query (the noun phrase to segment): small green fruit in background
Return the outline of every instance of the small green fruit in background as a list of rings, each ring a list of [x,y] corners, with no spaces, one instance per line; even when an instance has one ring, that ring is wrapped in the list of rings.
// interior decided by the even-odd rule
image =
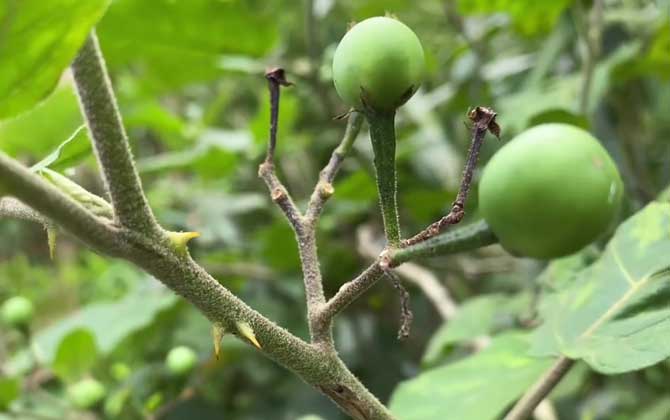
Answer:
[[[359,110],[363,110],[361,95],[365,98],[366,105],[377,111],[393,111],[404,103],[415,93],[423,79],[425,68],[425,61],[423,49],[419,40],[411,29],[396,19],[385,17],[373,17],[358,23],[344,35],[335,52],[333,62],[333,76],[336,89],[341,98],[349,105]]]
[[[497,152],[485,167],[479,186],[480,209],[484,218],[505,248],[514,254],[543,259],[561,257],[575,252],[596,239],[608,229],[617,216],[622,201],[623,183],[614,162],[598,141],[591,134],[577,127],[565,124],[543,124],[531,128],[520,134]]]
[[[91,378],[86,378],[68,387],[67,394],[70,401],[75,407],[82,409],[91,408],[100,402],[106,395],[106,390],[103,384],[96,380]]]
[[[22,296],[14,296],[4,302],[0,311],[3,323],[15,328],[24,327],[28,325],[33,317],[34,309],[30,300]]]
[[[193,350],[185,346],[179,346],[172,349],[168,354],[166,360],[166,365],[170,374],[177,376],[182,376],[187,374],[195,367],[197,360],[197,355]]]

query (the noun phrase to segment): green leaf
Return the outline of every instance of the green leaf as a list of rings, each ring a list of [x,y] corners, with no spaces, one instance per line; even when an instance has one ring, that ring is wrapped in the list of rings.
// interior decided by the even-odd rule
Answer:
[[[86,133],[86,126],[82,124],[72,134],[72,135],[63,142],[52,152],[39,162],[31,167],[32,171],[37,172],[48,167],[55,170],[69,168],[79,161],[81,157],[87,156],[92,151],[91,144]]]
[[[103,15],[110,0],[52,0],[48,1],[34,0],[6,0],[0,10],[0,25],[2,32],[0,39],[0,56],[12,61],[0,67],[0,119],[13,116],[32,107],[47,96],[55,87],[63,71],[71,62],[93,26]]]
[[[430,340],[423,358],[423,363],[430,364],[437,362],[445,347],[457,343],[474,339],[481,336],[488,335],[507,315],[509,319],[508,297],[501,294],[479,296],[468,300],[461,306],[455,317],[442,325]]]
[[[390,408],[397,417],[406,420],[494,420],[513,401],[519,397],[551,364],[552,359],[539,359],[526,356],[529,344],[528,336],[524,333],[510,332],[496,337],[486,349],[466,359],[441,367],[427,371],[412,379],[401,383],[391,397]]]
[[[670,342],[659,338],[670,334],[670,307],[667,303],[670,293],[670,204],[653,202],[621,225],[600,258],[580,273],[572,283],[558,292],[548,296],[541,309],[546,323],[535,333],[533,350],[534,354],[560,353],[574,359],[582,359],[594,369],[603,373],[620,373],[643,368],[654,364],[670,356]]]
[[[20,396],[21,386],[19,378],[3,377],[0,380],[0,410],[4,410],[8,408],[11,403]]]
[[[177,301],[176,295],[162,288],[147,290],[135,290],[119,301],[108,303],[98,303],[87,306],[78,312],[61,320],[47,329],[38,333],[35,337],[35,343],[38,354],[42,362],[50,364],[55,360],[60,344],[68,335],[77,330],[86,329],[94,338],[100,355],[108,355],[124,339],[131,334],[148,326],[159,313],[175,305]]]
[[[46,99],[36,107],[18,117],[0,122],[0,148],[10,155],[15,156],[27,154],[39,159],[56,149],[65,139],[70,138],[84,123],[73,86],[67,83],[59,87]],[[71,151],[74,156],[85,143],[89,143],[87,130],[78,131],[78,136],[84,137],[85,141],[76,138],[73,144],[66,146],[66,153],[69,157]]]
[[[97,358],[97,350],[95,340],[92,334],[86,329],[78,329],[71,332],[63,338],[59,345],[52,365],[52,369],[62,380],[66,381],[73,382],[79,379],[91,369],[95,363]]]
[[[97,27],[103,51],[109,65],[113,70],[131,65],[138,69],[144,85],[159,91],[174,89],[193,82],[215,80],[230,66],[229,55],[247,55],[257,57],[263,56],[275,46],[278,31],[275,7],[263,2],[204,0],[174,1],[170,0],[116,0],[110,7],[108,12]]]

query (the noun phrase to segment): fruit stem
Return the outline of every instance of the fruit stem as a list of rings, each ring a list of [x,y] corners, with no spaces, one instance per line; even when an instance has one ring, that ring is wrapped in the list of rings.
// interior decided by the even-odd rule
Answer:
[[[397,202],[397,185],[395,155],[396,143],[394,121],[395,111],[382,113],[376,112],[366,112],[366,116],[370,129],[370,136],[373,149],[376,178],[385,234],[389,246],[395,248],[400,245],[400,231]]]

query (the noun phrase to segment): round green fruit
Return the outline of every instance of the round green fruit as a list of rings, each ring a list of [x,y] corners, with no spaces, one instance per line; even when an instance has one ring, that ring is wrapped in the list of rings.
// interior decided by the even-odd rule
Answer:
[[[531,128],[517,136],[495,154],[484,169],[479,186],[480,208],[484,218],[505,248],[513,254],[543,259],[555,258],[574,253],[597,238],[609,228],[616,217],[622,201],[623,185],[620,175],[614,163],[606,151],[594,137],[582,129],[566,124],[543,124]]]
[[[15,296],[5,301],[0,310],[1,316],[4,323],[14,328],[23,327],[29,324],[33,317],[34,309],[31,301],[24,297],[20,296]]]
[[[100,402],[106,395],[106,390],[103,384],[94,379],[88,378],[89,379],[84,379],[68,387],[67,392],[70,402],[76,407],[82,409],[91,408]]]
[[[166,365],[170,374],[177,376],[182,376],[187,374],[195,367],[197,360],[197,355],[193,350],[185,346],[179,346],[172,349],[168,354],[166,360]]]
[[[385,17],[373,17],[358,23],[345,34],[335,52],[333,60],[333,77],[336,89],[340,97],[349,105],[359,110],[364,110],[364,105],[376,111],[387,112],[393,111],[407,101],[417,90],[422,80],[425,70],[425,61],[423,49],[419,40],[411,29],[396,19]]]

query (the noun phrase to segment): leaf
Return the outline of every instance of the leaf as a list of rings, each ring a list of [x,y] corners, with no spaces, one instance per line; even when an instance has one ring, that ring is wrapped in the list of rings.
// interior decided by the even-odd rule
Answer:
[[[429,365],[437,362],[445,347],[459,342],[468,341],[488,334],[504,322],[505,318],[510,319],[512,310],[509,304],[509,298],[502,294],[492,294],[479,296],[468,300],[461,306],[455,317],[442,325],[430,340],[422,362]]]
[[[3,377],[0,380],[0,410],[4,410],[8,408],[11,403],[20,396],[21,386],[19,378]]]
[[[670,356],[670,342],[658,338],[670,334],[670,237],[670,204],[654,202],[630,218],[619,227],[600,258],[578,274],[576,279],[566,287],[548,296],[542,306],[542,312],[545,323],[536,333],[534,339],[533,354],[563,354],[574,359],[582,359],[594,369],[603,373],[620,373],[643,368],[654,364]]]
[[[406,420],[494,420],[513,401],[519,397],[551,364],[552,359],[537,359],[525,355],[528,349],[529,343],[527,333],[511,332],[497,336],[486,349],[463,360],[441,367],[429,370],[410,380],[401,383],[396,389],[391,397],[390,408],[397,417]]]
[[[116,0],[110,7],[108,12],[97,27],[103,51],[112,70],[129,66],[140,71],[138,75],[144,84],[153,90],[163,91],[178,88],[193,82],[213,80],[221,76],[225,68],[229,66],[229,55],[247,55],[255,57],[262,57],[273,48],[278,38],[276,8],[264,2],[205,0],[174,1],[169,0]],[[262,69],[257,74],[262,75]]]
[[[11,156],[18,156],[28,154],[38,159],[52,152],[61,144],[63,139],[70,138],[75,131],[84,124],[72,83],[63,83],[47,98],[34,108],[12,119],[0,121],[0,147]],[[80,149],[90,148],[87,130],[79,131],[79,136],[84,137],[86,141],[75,140],[73,144],[66,146],[67,156],[72,150],[73,160],[67,159],[69,165],[73,167],[76,162],[74,157]]]
[[[83,329],[88,331],[94,337],[100,356],[108,355],[123,340],[131,334],[148,326],[159,313],[175,305],[177,301],[177,296],[162,288],[148,290],[139,289],[129,294],[119,301],[108,303],[99,303],[86,306],[78,312],[61,320],[52,326],[38,333],[35,337],[35,343],[38,354],[42,362],[50,364],[54,361],[61,342],[74,331]]]
[[[62,380],[66,381],[73,382],[83,377],[93,366],[97,359],[97,351],[95,339],[91,333],[85,329],[78,329],[71,332],[63,338],[59,345],[52,365],[52,369]]]
[[[32,172],[38,172],[46,168],[57,169],[64,169],[74,165],[81,157],[89,154],[92,150],[90,142],[86,133],[86,126],[82,124],[73,132],[71,136],[62,143],[52,152],[39,162],[31,167]]]
[[[0,27],[2,31],[0,38],[0,56],[12,59],[0,68],[0,119],[14,116],[32,107],[47,96],[55,87],[64,69],[69,65],[95,23],[101,18],[110,0],[51,0],[46,2],[39,0],[7,0],[0,9]]]

